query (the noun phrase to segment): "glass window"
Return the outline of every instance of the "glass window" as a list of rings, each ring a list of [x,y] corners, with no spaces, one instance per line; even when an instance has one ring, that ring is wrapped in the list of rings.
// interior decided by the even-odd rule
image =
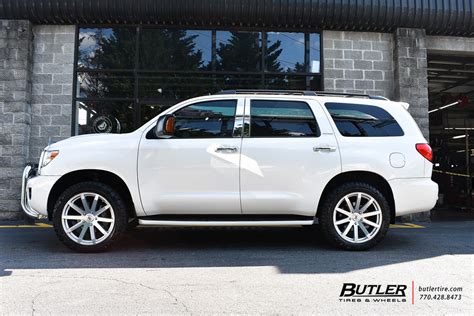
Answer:
[[[74,84],[75,88],[74,102],[83,102],[77,108],[82,118],[89,117],[103,105],[105,111],[124,111],[119,115],[121,128],[112,130],[126,131],[125,126],[135,129],[162,111],[163,107],[168,107],[191,97],[212,94],[222,90],[244,89],[321,90],[321,78],[319,66],[320,56],[320,34],[270,31],[265,32],[240,30],[194,30],[146,25],[138,26],[80,27],[78,33]],[[72,133],[100,132],[102,131],[78,121]],[[94,111],[84,112],[85,107]]]
[[[310,72],[313,73],[319,73],[321,72],[320,65],[320,58],[321,54],[320,47],[321,49],[320,42],[320,35],[316,33],[312,33],[311,35],[310,33],[309,53],[310,61],[309,59],[309,64]]]
[[[235,118],[235,113],[237,101],[235,100],[222,100],[218,101],[214,101],[197,103],[178,110],[174,114],[176,118],[174,138],[217,138],[232,137]]]
[[[326,103],[325,105],[332,117],[341,135],[351,137],[369,136],[370,137],[397,136],[403,136],[404,132],[394,118],[385,110],[376,106],[357,104],[335,103]]]
[[[166,99],[178,101],[193,97],[205,95],[211,93],[216,92],[214,85],[215,83],[212,75],[204,73],[202,74],[172,73],[162,73],[158,74],[151,74],[144,76],[140,76],[138,81],[139,85],[139,98],[151,98]]]
[[[296,75],[291,75],[286,74],[282,75],[265,75],[264,87],[265,89],[296,90],[306,90],[306,76]]]
[[[304,57],[305,53],[305,40],[304,33],[273,32],[267,32],[267,46],[265,52],[265,56],[266,70],[272,72],[306,72]]]
[[[101,101],[99,102],[83,101],[76,102],[78,126],[78,134],[101,133],[124,133],[134,131],[133,116],[133,103],[121,101]]]
[[[251,137],[316,137],[320,135],[319,129],[313,113],[308,104],[304,102],[290,101],[264,100],[251,100],[251,124],[250,133]]]
[[[234,71],[258,71],[262,70],[261,60],[262,48],[261,44],[262,40],[261,32],[240,32],[216,31],[216,51],[217,57],[216,70]]]
[[[78,67],[92,69],[129,69],[134,68],[134,64],[136,43],[136,28],[129,28],[120,27],[118,28],[82,28],[79,30],[78,49]]]
[[[77,72],[77,79],[78,84],[77,95],[78,98],[100,98],[104,97],[121,98],[132,98],[134,94],[134,80],[128,73],[115,73]]]
[[[165,29],[143,28],[140,34],[140,68],[148,70],[183,70],[187,71],[206,70],[210,70],[212,55],[212,31],[196,31],[177,29]]]

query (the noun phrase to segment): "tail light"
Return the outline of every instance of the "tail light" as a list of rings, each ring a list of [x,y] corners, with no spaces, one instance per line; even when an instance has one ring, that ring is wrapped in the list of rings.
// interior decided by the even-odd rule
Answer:
[[[432,150],[430,146],[428,144],[420,143],[418,144],[416,144],[416,150],[426,159],[431,162],[432,162],[433,156]]]

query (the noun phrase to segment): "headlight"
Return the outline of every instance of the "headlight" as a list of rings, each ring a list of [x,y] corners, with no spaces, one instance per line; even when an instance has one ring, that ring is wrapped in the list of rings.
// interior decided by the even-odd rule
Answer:
[[[41,158],[40,165],[40,167],[44,167],[47,165],[59,155],[59,150],[48,150],[44,152]]]

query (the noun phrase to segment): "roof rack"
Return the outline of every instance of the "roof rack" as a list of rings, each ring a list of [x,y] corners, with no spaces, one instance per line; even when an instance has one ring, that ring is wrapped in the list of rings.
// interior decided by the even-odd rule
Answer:
[[[263,94],[286,95],[293,95],[316,96],[331,96],[354,97],[365,98],[369,99],[380,100],[389,100],[388,98],[381,96],[365,94],[351,93],[330,92],[322,91],[295,90],[278,90],[256,89],[238,89],[234,90],[223,90],[216,93],[217,95],[234,94]]]
[[[239,89],[235,90],[220,90],[222,91],[215,93],[219,95],[224,94],[265,94],[286,95],[296,95],[317,96],[316,92],[312,91],[302,90],[278,90],[258,89]]]

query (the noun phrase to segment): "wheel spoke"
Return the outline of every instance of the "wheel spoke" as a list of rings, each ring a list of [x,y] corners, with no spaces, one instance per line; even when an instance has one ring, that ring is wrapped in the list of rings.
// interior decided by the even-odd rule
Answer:
[[[343,233],[343,236],[346,236],[350,230],[353,226],[353,224],[351,223],[349,223]]]
[[[90,208],[89,207],[86,199],[85,194],[81,194],[81,199],[85,212],[88,213],[90,212]]]
[[[380,212],[382,211],[378,210],[376,211],[375,211],[367,213],[362,214],[362,217],[365,218],[373,216],[380,214],[382,213]]]
[[[109,218],[101,217],[96,217],[96,220],[99,222],[107,222],[111,223],[115,220]]]
[[[83,239],[88,227],[89,226],[84,223],[83,227],[82,228],[81,232],[78,238],[81,243]]]
[[[346,195],[345,198],[344,197],[346,203],[349,208],[350,212],[354,212],[354,209],[348,197]]]
[[[68,220],[77,220],[82,221],[84,217],[81,215],[82,216],[70,215],[67,215],[63,216],[63,219]]]
[[[95,213],[94,215],[97,216],[101,215],[104,212],[111,207],[108,205],[107,205],[103,207],[96,212]]]
[[[364,218],[363,219],[362,218],[363,222],[367,224],[376,228],[379,228],[380,226],[379,224],[375,223]]]
[[[357,222],[354,222],[353,227],[354,225],[354,240],[356,243],[359,239],[358,232],[358,228],[359,226]]]
[[[67,205],[74,210],[82,215],[85,215],[85,211],[73,203],[69,201]]]
[[[94,225],[90,225],[89,227],[90,231],[91,240],[94,245],[96,243],[96,239],[95,234]]]
[[[369,237],[370,234],[366,228],[363,224],[359,224],[359,226],[364,234],[365,234],[366,237]]]
[[[84,222],[82,219],[81,221],[80,221],[71,227],[66,231],[66,233],[70,233],[72,232],[81,226]]]
[[[96,194],[93,201],[92,205],[90,209],[90,210],[93,214],[96,210],[97,205],[99,197],[99,196],[100,195]]]
[[[341,213],[347,216],[348,217],[350,217],[352,214],[349,212],[340,208],[336,208],[336,211]]]
[[[362,196],[361,193],[358,193],[356,202],[355,211],[359,211],[361,200]]]
[[[107,233],[103,227],[97,222],[94,223],[94,224],[97,229],[104,235],[107,235]]]
[[[335,225],[340,225],[346,223],[350,221],[350,218],[348,217],[346,218],[335,222]]]
[[[359,211],[360,213],[364,213],[374,202],[375,201],[372,197]]]

